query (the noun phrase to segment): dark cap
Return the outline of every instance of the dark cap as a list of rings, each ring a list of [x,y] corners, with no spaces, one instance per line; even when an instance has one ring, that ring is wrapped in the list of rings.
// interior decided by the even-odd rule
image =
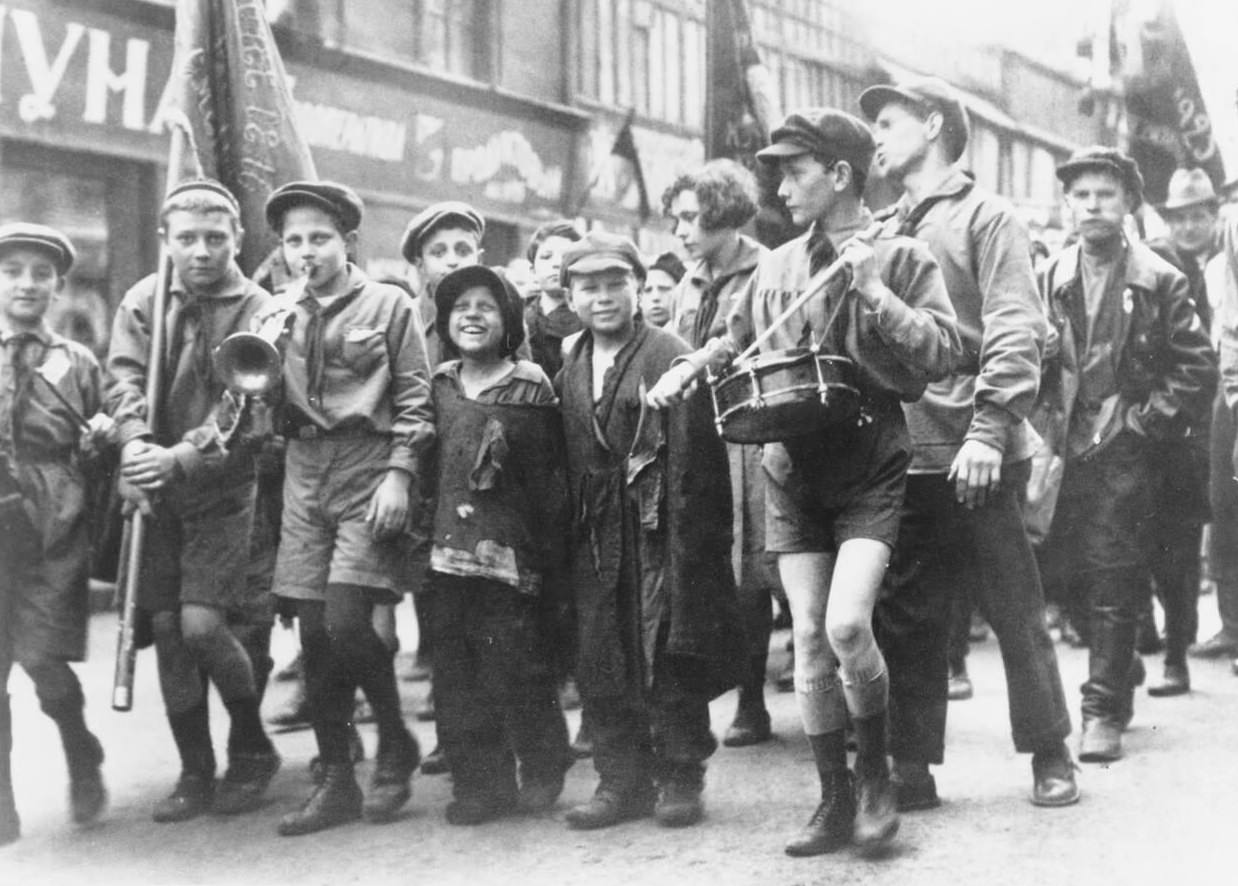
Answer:
[[[681,280],[685,273],[686,269],[684,264],[674,252],[667,251],[660,254],[648,267],[648,271],[657,270],[663,271],[677,283]]]
[[[967,145],[969,134],[968,115],[956,91],[942,79],[935,77],[916,77],[897,84],[884,84],[870,87],[861,94],[859,101],[862,111],[869,120],[875,120],[882,109],[891,102],[907,103],[926,111],[937,111],[943,115],[943,142],[947,148],[947,155],[950,162],[955,162],[961,157]]]
[[[771,133],[771,145],[756,153],[756,157],[763,162],[775,162],[782,158],[814,153],[838,160],[846,161],[855,169],[868,173],[875,150],[875,142],[867,125],[857,117],[832,108],[809,108],[792,113]]]
[[[525,340],[524,315],[524,302],[516,288],[502,271],[481,265],[471,265],[452,271],[441,279],[434,293],[436,310],[435,327],[441,341],[450,342],[450,315],[455,302],[464,291],[476,286],[482,286],[489,290],[499,305],[504,325],[503,356],[512,356]]]
[[[562,286],[568,289],[572,274],[587,274],[616,269],[630,270],[643,282],[646,272],[635,244],[628,237],[599,230],[592,230],[583,238],[566,249],[561,259],[560,280]]]
[[[1063,163],[1057,167],[1056,175],[1067,190],[1078,176],[1086,172],[1103,171],[1116,175],[1123,185],[1131,204],[1130,208],[1134,210],[1141,204],[1143,192],[1143,180],[1136,163],[1129,157],[1115,148],[1100,146],[1091,146],[1077,150]]]
[[[187,193],[198,192],[204,192],[216,198],[228,207],[232,214],[239,218],[240,214],[240,206],[234,195],[221,183],[215,179],[205,178],[190,178],[177,183],[166,195],[161,208],[161,212],[166,212],[172,203],[179,197]]]
[[[49,254],[52,258],[59,275],[63,276],[72,266],[76,258],[76,252],[68,237],[56,229],[40,224],[18,222],[0,225],[0,252],[17,247],[31,248]]]
[[[414,263],[419,256],[421,244],[432,232],[451,222],[452,227],[458,227],[475,232],[479,239],[484,236],[485,226],[484,220],[476,210],[468,204],[460,201],[443,201],[429,206],[416,215],[408,224],[401,241],[401,253],[410,264]]]
[[[343,184],[327,181],[293,181],[285,184],[278,188],[268,197],[265,208],[266,219],[272,229],[280,229],[285,213],[296,206],[312,206],[327,212],[338,220],[343,234],[357,230],[360,226],[364,211],[363,201],[353,189]]]

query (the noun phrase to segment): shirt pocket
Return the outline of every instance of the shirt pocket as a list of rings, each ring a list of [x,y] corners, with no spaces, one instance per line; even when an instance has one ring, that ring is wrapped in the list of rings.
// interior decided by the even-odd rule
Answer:
[[[372,375],[386,356],[386,340],[383,328],[370,326],[350,326],[345,329],[341,356],[343,364],[359,377],[366,378]]]

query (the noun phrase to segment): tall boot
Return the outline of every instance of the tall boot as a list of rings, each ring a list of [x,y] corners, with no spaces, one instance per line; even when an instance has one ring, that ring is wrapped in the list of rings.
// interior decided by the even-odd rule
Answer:
[[[821,801],[808,822],[785,846],[785,853],[795,857],[813,856],[835,851],[850,843],[853,834],[855,814],[855,789],[852,775],[846,765],[846,750],[844,730],[808,736],[816,764],[821,785]]]
[[[729,747],[744,747],[769,741],[772,737],[770,716],[766,708],[764,696],[765,673],[768,653],[750,657],[748,672],[744,681],[739,687],[737,708],[734,720],[723,737],[723,745]]]
[[[11,712],[8,694],[0,694],[0,846],[14,842],[21,837],[20,819],[16,810],[11,777],[11,757],[12,741]]]
[[[899,827],[896,789],[891,780],[887,758],[887,716],[885,711],[877,715],[853,718],[857,747],[856,770],[857,796],[854,838],[856,844],[863,849],[872,850],[885,845],[895,836]]]
[[[211,805],[214,795],[214,777],[216,762],[210,738],[208,699],[204,692],[199,702],[187,711],[168,714],[168,720],[181,759],[182,771],[172,794],[157,804],[152,814],[153,820],[160,823],[171,823],[189,820],[205,812]]]

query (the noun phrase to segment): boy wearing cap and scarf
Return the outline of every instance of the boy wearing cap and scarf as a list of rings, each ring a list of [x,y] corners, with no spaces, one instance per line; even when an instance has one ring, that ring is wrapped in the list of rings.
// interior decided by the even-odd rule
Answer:
[[[12,720],[7,686],[13,663],[20,663],[34,684],[41,709],[57,724],[69,768],[71,818],[80,825],[94,821],[104,809],[106,794],[100,771],[104,750],[85,724],[83,688],[68,662],[82,660],[86,652],[90,545],[82,459],[108,438],[112,422],[98,413],[101,403],[101,371],[90,350],[49,330],[44,314],[63,286],[76,253],[63,233],[43,225],[18,223],[0,226],[0,456],[0,634],[0,846],[16,841],[21,835],[11,779]]]
[[[505,276],[482,265],[450,272],[435,290],[438,332],[462,357],[437,366],[432,383],[438,442],[434,481],[437,502],[433,524],[431,622],[437,641],[435,674],[439,732],[452,774],[454,800],[447,808],[447,821],[459,825],[479,824],[515,809],[534,814],[549,809],[562,791],[564,774],[571,764],[566,725],[559,705],[549,631],[564,591],[567,500],[561,417],[552,385],[537,364],[514,356],[524,338],[523,301]],[[520,764],[519,789],[512,761],[513,751]]]
[[[409,780],[419,761],[418,745],[402,721],[391,648],[373,628],[374,608],[399,600],[414,478],[435,437],[424,341],[417,308],[400,288],[374,282],[348,260],[363,214],[361,199],[348,187],[329,182],[291,182],[271,193],[266,205],[267,222],[280,236],[287,264],[304,269],[304,290],[292,290],[271,307],[288,312],[289,333],[283,366],[282,421],[287,443],[283,522],[274,580],[274,592],[297,603],[306,679],[323,778],[301,809],[282,818],[278,832],[285,836],[306,834],[365,816],[375,822],[390,821],[410,797]],[[369,793],[364,799],[354,776],[348,729],[357,688],[363,689],[375,712],[380,742]]]
[[[1045,368],[1039,399],[1062,431],[1053,442],[1066,465],[1049,540],[1048,555],[1063,575],[1071,576],[1085,595],[1089,617],[1089,677],[1082,687],[1082,728],[1079,756],[1084,762],[1110,762],[1121,758],[1121,734],[1133,715],[1132,665],[1136,616],[1146,580],[1148,558],[1142,530],[1159,504],[1154,499],[1154,446],[1183,438],[1208,415],[1217,381],[1216,361],[1206,334],[1191,303],[1186,278],[1144,245],[1126,238],[1123,221],[1142,201],[1142,181],[1134,161],[1115,149],[1098,147],[1079,150],[1057,169],[1079,241],[1050,260],[1041,280],[1055,337]]]
[[[943,760],[947,703],[949,626],[953,599],[974,593],[1001,646],[1014,743],[1018,752],[1033,754],[1033,803],[1056,807],[1078,801],[1073,763],[1064,742],[1071,728],[1054,649],[1043,620],[1044,600],[1037,566],[1024,526],[1021,505],[1038,439],[1027,418],[1035,401],[1046,325],[1032,270],[1028,232],[1006,202],[977,188],[971,176],[957,166],[968,137],[966,112],[949,86],[937,78],[924,78],[893,86],[875,86],[862,93],[860,106],[875,127],[877,169],[905,191],[887,224],[925,242],[941,266],[965,351],[954,375],[930,385],[921,399],[905,408],[914,448],[897,548],[877,610],[878,636],[890,662],[894,774],[902,810],[927,809],[940,804],[929,766]]]
[[[137,607],[151,625],[164,704],[183,770],[173,793],[155,806],[152,817],[159,822],[180,822],[211,809],[235,814],[256,808],[280,761],[260,722],[257,684],[250,655],[228,625],[229,613],[249,603],[246,570],[253,520],[255,473],[253,454],[219,446],[214,414],[225,388],[214,372],[211,353],[227,336],[244,330],[270,296],[243,275],[235,261],[241,237],[239,209],[233,196],[214,180],[190,180],[174,188],[160,209],[161,231],[173,265],[166,315],[163,400],[152,410],[145,395],[157,274],[137,282],[124,297],[115,316],[107,364],[109,379],[106,401],[122,446],[119,487],[125,502],[150,514]],[[207,677],[216,686],[229,713],[228,767],[217,791],[208,715]],[[154,427],[147,416],[153,410],[160,417]]]
[[[860,119],[833,109],[808,109],[787,116],[758,158],[777,165],[782,179],[778,192],[796,224],[812,226],[808,232],[766,255],[730,310],[725,334],[712,340],[669,373],[649,395],[654,403],[672,402],[706,365],[720,372],[765,331],[772,330],[762,352],[811,347],[854,360],[863,413],[855,426],[766,444],[766,549],[778,554],[779,572],[792,612],[797,700],[818,769],[822,800],[807,824],[786,846],[787,854],[803,856],[832,852],[853,841],[863,849],[875,849],[891,841],[899,825],[886,757],[888,676],[871,628],[872,609],[896,534],[910,447],[900,401],[917,399],[928,381],[945,376],[958,355],[958,338],[939,269],[924,246],[908,238],[875,231],[861,195],[874,150],[872,135]],[[778,327],[772,322],[799,296],[812,290],[816,274],[841,259],[850,271]],[[858,746],[855,777],[848,769],[844,733],[850,715]]]
[[[677,336],[644,323],[636,307],[644,269],[633,242],[618,235],[594,231],[564,252],[561,281],[584,328],[568,354],[556,382],[562,402],[573,518],[570,559],[579,636],[576,676],[594,740],[594,763],[601,780],[592,800],[568,812],[569,826],[589,830],[652,814],[666,827],[694,825],[703,815],[704,763],[717,746],[709,725],[709,700],[735,685],[743,655],[730,563],[730,499],[725,449],[714,431],[705,392],[663,413],[648,407],[643,394],[688,348]]]

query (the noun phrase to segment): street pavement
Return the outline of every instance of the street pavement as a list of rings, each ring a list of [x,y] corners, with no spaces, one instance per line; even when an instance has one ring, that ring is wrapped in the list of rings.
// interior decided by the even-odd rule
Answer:
[[[972,647],[973,700],[951,703],[946,763],[935,770],[943,805],[937,810],[905,815],[895,845],[882,857],[866,858],[851,849],[819,858],[793,859],[783,855],[782,844],[810,815],[816,799],[815,774],[791,694],[768,693],[777,741],[747,750],[720,748],[708,766],[707,820],[693,828],[666,831],[648,819],[597,832],[570,832],[562,821],[566,808],[589,797],[596,783],[590,761],[577,762],[558,807],[543,817],[504,820],[474,828],[449,827],[442,816],[451,791],[448,778],[417,776],[407,816],[389,825],[358,823],[299,839],[276,836],[276,820],[308,795],[313,739],[308,731],[281,734],[276,740],[285,762],[261,811],[231,819],[208,816],[180,825],[157,825],[149,818],[152,805],[169,791],[179,769],[158,693],[153,652],[139,655],[135,711],[120,714],[109,709],[115,618],[104,613],[93,618],[90,662],[80,667],[89,701],[88,719],[105,743],[111,804],[101,823],[79,830],[66,821],[66,777],[54,726],[41,714],[26,676],[14,674],[15,779],[25,838],[0,850],[0,886],[219,884],[525,884],[633,886],[637,884],[899,884],[1095,884],[1131,886],[1238,882],[1235,835],[1238,810],[1238,681],[1224,660],[1191,663],[1194,690],[1189,696],[1153,700],[1140,688],[1124,760],[1109,766],[1085,765],[1079,775],[1084,799],[1067,809],[1040,809],[1029,804],[1030,762],[1011,748],[1000,657],[993,637]],[[1056,646],[1077,729],[1078,686],[1087,672],[1084,651]],[[426,683],[403,683],[405,710],[426,751],[434,745],[432,724],[414,723],[411,714]],[[734,710],[733,692],[713,704],[714,730],[721,736]],[[216,702],[211,715],[222,767],[227,715]],[[1201,599],[1201,638],[1216,629],[1215,599]],[[280,707],[291,687],[276,683],[267,701],[268,712]],[[290,634],[277,630],[276,658],[292,655]],[[785,631],[774,638],[771,672],[782,664]],[[370,754],[374,746],[372,727],[362,727]],[[1151,675],[1159,674],[1160,661],[1146,658]]]

